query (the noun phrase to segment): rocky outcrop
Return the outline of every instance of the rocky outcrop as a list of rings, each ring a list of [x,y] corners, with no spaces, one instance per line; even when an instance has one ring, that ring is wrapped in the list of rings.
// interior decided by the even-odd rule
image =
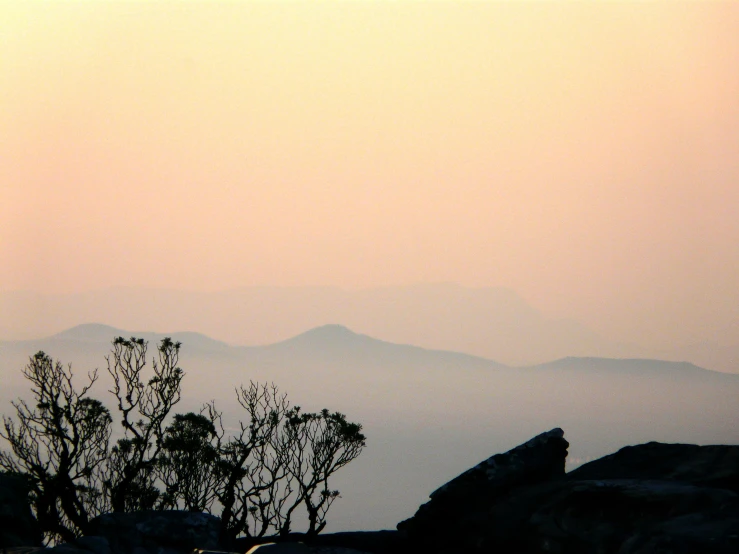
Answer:
[[[624,447],[615,453],[583,465],[568,474],[569,479],[583,480],[600,479],[641,479],[677,481],[701,486],[723,488],[739,493],[739,446],[721,445],[700,446],[687,444],[668,444],[652,442],[640,445]]]
[[[739,552],[739,497],[732,491],[690,485],[679,482],[625,479],[570,481],[554,492],[540,506],[534,506],[526,528],[528,550],[534,552],[546,551],[551,552],[585,553],[596,552],[626,554],[669,553],[675,554]]]
[[[467,554],[476,552],[642,554],[687,554],[691,553],[724,554],[739,552],[739,495],[736,490],[739,471],[739,446],[704,446],[651,443],[626,448],[564,475],[564,461],[567,445],[561,430],[555,428],[504,454],[494,456],[451,481],[433,493],[429,502],[420,508],[414,517],[397,525],[407,538],[407,550]]]
[[[410,553],[479,554],[487,553],[636,554],[736,554],[739,550],[739,446],[704,446],[651,443],[627,447],[566,474],[564,468],[568,445],[562,429],[552,429],[503,454],[494,455],[437,489],[411,519],[400,523],[397,531],[342,533],[312,537],[293,533],[285,537],[238,539],[232,550],[243,553],[263,541],[274,540],[277,544],[259,546],[254,552],[310,552],[314,554]],[[114,554],[218,554],[219,518],[205,514],[173,511],[157,511],[102,515],[91,522],[89,535],[48,550],[15,545],[41,544],[29,507],[22,481],[0,475],[0,521],[10,554]]]
[[[338,549],[348,549],[354,552],[363,552],[383,554],[408,554],[408,545],[404,538],[403,534],[395,530],[343,532],[323,534],[307,539],[306,542],[315,550],[321,553],[333,553],[338,554]]]
[[[517,508],[517,499],[511,495],[534,486],[539,486],[534,492],[534,497],[542,494],[541,484],[546,491],[552,484],[564,479],[568,444],[561,429],[557,428],[542,434],[503,454],[497,454],[475,466],[430,494],[431,500],[420,507],[414,517],[399,524],[398,529],[405,532],[410,542],[435,551],[458,549],[482,548],[486,545],[501,542],[494,537],[502,530],[506,536],[521,527],[527,518],[529,509],[524,505]],[[497,504],[507,499],[512,499],[506,510],[498,514],[490,514]]]
[[[30,546],[41,546],[42,538],[35,519],[32,514],[28,500],[28,490],[23,480],[19,477],[0,473],[0,551],[4,548]]]
[[[76,540],[73,546],[99,554],[188,554],[195,549],[218,550],[219,525],[220,519],[209,514],[180,511],[143,511],[132,513],[114,513],[102,515],[91,521],[89,536]],[[90,544],[79,544],[85,540]]]

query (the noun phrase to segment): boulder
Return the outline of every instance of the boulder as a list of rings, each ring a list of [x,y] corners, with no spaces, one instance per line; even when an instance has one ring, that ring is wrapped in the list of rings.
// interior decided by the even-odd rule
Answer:
[[[55,546],[49,550],[49,554],[112,554],[109,542],[106,538],[97,536],[83,536],[70,543],[62,543]]]
[[[314,537],[307,537],[303,540],[316,552],[323,554],[336,554],[354,552],[364,552],[382,554],[406,554],[408,550],[408,545],[401,532],[394,530],[382,530],[380,531],[370,531],[322,533]]]
[[[73,543],[79,548],[95,554],[112,554],[109,542],[105,537],[95,536],[84,536],[79,538]]]
[[[14,547],[40,547],[42,543],[42,537],[35,519],[32,514],[28,499],[28,488],[21,477],[0,472],[0,549]]]
[[[739,552],[739,494],[736,489],[739,472],[739,446],[704,446],[651,443],[628,447],[564,475],[564,457],[568,446],[560,429],[554,429],[504,454],[495,456],[472,468],[433,493],[429,502],[421,507],[413,518],[398,525],[409,540],[407,551],[469,554],[494,552],[591,554],[687,554],[691,553],[724,554]]]
[[[101,515],[91,521],[88,535],[104,538],[109,545],[111,554],[144,554],[148,553],[165,554],[189,553],[195,549],[216,550],[218,545],[220,519],[209,514],[180,511],[142,511],[131,513],[114,513]]]
[[[583,553],[597,552],[627,554],[654,552],[675,553],[703,552],[708,553],[739,552],[739,495],[730,490],[696,486],[678,482],[626,479],[573,481],[563,483],[537,506],[531,505],[532,512],[518,547],[519,551]]]
[[[705,486],[729,489],[739,493],[739,445],[716,445],[702,446],[686,444],[668,444],[651,442],[646,444],[624,447],[615,453],[583,465],[569,473],[567,478],[573,480],[610,479],[639,479],[676,481]]]
[[[458,476],[432,493],[429,502],[421,506],[412,518],[398,524],[398,529],[406,533],[409,541],[435,551],[465,551],[489,542],[489,533],[497,534],[497,529],[491,526],[489,514],[495,505],[519,489],[544,483],[548,485],[563,480],[568,444],[561,429],[557,428],[541,434],[521,445],[503,454],[496,454]],[[507,535],[519,528],[529,515],[530,507],[522,505],[522,510],[506,512],[505,519],[509,522],[500,529]]]

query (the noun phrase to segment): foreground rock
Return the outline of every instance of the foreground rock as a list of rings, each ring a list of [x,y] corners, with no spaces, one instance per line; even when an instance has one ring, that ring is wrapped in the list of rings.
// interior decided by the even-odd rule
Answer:
[[[340,533],[313,537],[297,534],[277,538],[239,539],[227,550],[244,553],[259,542],[274,541],[278,544],[259,546],[254,553],[377,554],[423,553],[468,554],[498,553],[625,554],[735,554],[739,552],[739,446],[704,446],[651,443],[627,447],[565,475],[564,467],[568,444],[561,429],[552,429],[503,454],[494,455],[431,493],[430,501],[420,507],[414,517],[398,524],[399,531]],[[46,551],[31,547],[41,542],[31,515],[22,481],[0,477],[0,526],[10,554],[158,554],[188,554],[199,549],[200,554],[213,554],[223,546],[218,544],[219,518],[205,514],[173,511],[157,511],[103,515],[92,521],[89,535]]]
[[[397,528],[406,534],[408,550],[465,554],[478,552],[642,554],[739,553],[739,497],[737,490],[739,471],[739,446],[709,446],[650,444],[628,447],[612,455],[590,463],[567,475],[563,473],[567,444],[560,429],[553,429],[504,454],[494,456],[469,470],[431,494],[431,501],[420,507],[414,517],[399,524]]]
[[[89,536],[76,540],[74,546],[99,554],[187,554],[195,549],[218,550],[219,518],[208,514],[179,511],[143,511],[132,513],[115,513],[102,515],[91,521]]]
[[[547,484],[563,479],[568,444],[561,429],[554,429],[536,437],[504,454],[495,455],[460,475],[431,494],[429,502],[421,506],[414,517],[398,524],[398,529],[406,533],[409,541],[431,551],[452,551],[485,548],[490,544],[499,543],[494,537],[502,531],[507,535],[519,528],[528,517],[529,506],[516,506],[517,502],[509,503],[506,511],[492,516],[490,510],[495,507],[497,501],[508,498],[514,491],[534,485]]]
[[[32,514],[28,500],[28,492],[24,482],[21,478],[0,472],[0,551],[11,547],[40,546],[42,542],[42,536],[38,528],[37,523]]]
[[[543,504],[533,510],[527,528],[529,550],[536,551],[586,553],[595,552],[627,554],[667,553],[720,553],[739,552],[739,499],[734,492],[723,489],[706,488],[669,481],[615,479],[609,480],[574,481],[568,483],[545,500]]]
[[[621,478],[628,479],[658,479],[676,481],[702,486],[730,489],[739,494],[739,446],[714,445],[704,446],[650,442],[646,444],[625,447],[617,452],[586,464],[569,473],[567,478],[576,480]]]

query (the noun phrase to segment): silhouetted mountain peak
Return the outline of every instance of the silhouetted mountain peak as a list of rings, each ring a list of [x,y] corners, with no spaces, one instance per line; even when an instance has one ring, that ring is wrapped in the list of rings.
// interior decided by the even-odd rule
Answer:
[[[369,341],[383,342],[376,339],[356,333],[344,325],[338,324],[326,324],[312,329],[277,344],[290,344],[313,345],[323,347],[329,347],[335,345],[346,345]]]
[[[200,333],[194,332],[157,333],[153,332],[133,332],[98,323],[81,324],[56,334],[52,338],[70,341],[104,343],[110,343],[118,336],[126,338],[135,337],[143,338],[152,343],[157,343],[167,335],[175,341],[181,342],[186,349],[228,349],[229,345],[221,341],[216,340]]]
[[[108,325],[97,323],[87,323],[75,326],[54,335],[53,337],[65,340],[88,341],[98,342],[103,341],[110,341],[119,336],[129,336],[128,332]]]
[[[416,346],[390,342],[355,332],[342,324],[327,324],[310,330],[279,343],[258,347],[264,352],[276,352],[281,355],[302,357],[314,361],[319,360],[323,363],[339,360],[346,361],[351,360],[353,364],[368,364],[375,367],[406,369],[413,367],[442,367],[452,370],[460,367],[501,368],[506,367],[491,360],[453,351],[431,350]]]
[[[361,336],[342,324],[326,324],[309,330],[298,336],[302,336],[316,338],[339,338],[344,339],[350,337],[357,337]]]

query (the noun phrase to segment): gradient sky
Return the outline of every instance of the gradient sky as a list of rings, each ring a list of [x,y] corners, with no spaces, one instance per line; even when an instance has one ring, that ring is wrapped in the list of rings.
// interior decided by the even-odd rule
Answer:
[[[330,284],[350,288],[449,280],[470,286],[508,286],[552,315],[575,317],[618,338],[632,340],[650,333],[700,341],[739,330],[739,3],[619,2],[339,2],[143,3],[3,1],[0,5],[0,290],[72,292],[118,285],[210,290],[257,284],[282,285]]]

